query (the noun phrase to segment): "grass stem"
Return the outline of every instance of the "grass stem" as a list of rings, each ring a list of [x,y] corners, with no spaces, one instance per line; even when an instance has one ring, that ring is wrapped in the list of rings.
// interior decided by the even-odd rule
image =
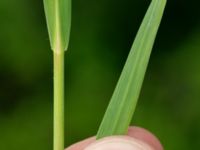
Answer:
[[[54,150],[64,150],[64,52],[63,50],[59,50],[59,52],[54,52],[54,90]]]

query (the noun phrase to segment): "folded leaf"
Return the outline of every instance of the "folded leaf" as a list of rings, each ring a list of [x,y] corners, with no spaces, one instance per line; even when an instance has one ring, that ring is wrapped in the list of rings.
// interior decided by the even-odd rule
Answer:
[[[71,0],[44,0],[45,13],[46,15],[48,29],[50,40],[51,47],[54,51],[58,52],[63,50],[67,50],[68,45],[69,41],[70,30],[71,22]]]

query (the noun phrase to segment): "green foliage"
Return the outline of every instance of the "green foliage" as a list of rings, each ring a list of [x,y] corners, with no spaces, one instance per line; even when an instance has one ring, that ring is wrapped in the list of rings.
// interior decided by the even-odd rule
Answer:
[[[153,0],[151,3],[142,23],[135,40],[132,47],[126,63],[115,90],[102,122],[97,135],[97,139],[107,136],[114,135],[120,135],[126,133],[136,106],[142,84],[148,63],[151,52],[156,35],[162,17],[166,2],[166,0]]]
[[[70,30],[71,22],[71,0],[44,0],[45,11],[47,22],[47,23],[49,34],[50,39],[51,47],[54,51],[67,50],[68,45],[69,41]],[[59,45],[59,49],[58,47]]]
[[[44,0],[44,4],[45,10],[48,29],[49,33],[51,48],[53,49],[54,53],[54,145],[54,150],[63,150],[64,148],[64,50],[67,50],[69,41],[70,30],[71,22],[71,0]]]
[[[1,32],[0,71],[0,78],[1,82],[0,87],[0,150],[52,150],[52,130],[53,126],[52,121],[53,114],[52,105],[52,54],[48,51],[49,45],[43,15],[43,10],[41,6],[41,1],[29,0],[22,0],[18,1],[0,1],[1,16],[3,21],[0,25]],[[65,92],[67,98],[65,115],[66,119],[65,129],[65,133],[68,137],[65,140],[65,147],[90,136],[94,135],[97,130],[109,98],[112,92],[128,52],[133,35],[133,31],[137,31],[138,26],[150,0],[120,1],[113,0],[93,1],[78,1],[73,1],[74,16],[73,23],[74,32],[72,32],[70,44],[74,51],[68,51],[68,59],[65,64],[69,73],[66,77],[70,86],[67,86]],[[178,150],[199,149],[200,145],[199,139],[200,131],[200,103],[199,99],[200,95],[200,72],[199,68],[200,64],[199,58],[200,54],[199,48],[200,38],[200,15],[197,13],[200,2],[190,3],[187,1],[168,1],[167,10],[165,13],[165,18],[162,22],[157,41],[152,53],[139,101],[137,105],[132,124],[146,128],[154,133],[161,141],[164,146],[165,150]]]

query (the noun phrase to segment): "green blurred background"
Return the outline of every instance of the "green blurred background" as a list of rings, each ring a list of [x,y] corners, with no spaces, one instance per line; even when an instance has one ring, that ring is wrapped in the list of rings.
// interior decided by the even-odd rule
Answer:
[[[52,52],[50,49],[43,8],[42,0],[0,0],[0,75],[0,150],[48,150],[52,149],[52,111]],[[124,1],[108,0],[75,0],[73,3],[72,29],[69,49],[66,54],[66,110],[65,114],[66,124],[66,129],[65,133],[67,146],[77,141],[96,134],[97,130],[122,69],[133,40],[144,15],[151,0],[128,0]],[[198,149],[200,145],[200,26],[200,11],[199,9],[200,1],[190,0],[169,0],[167,6],[165,13],[157,38],[147,72],[136,112],[133,118],[132,124],[141,126],[147,128],[158,136],[163,144],[166,150],[179,150]]]

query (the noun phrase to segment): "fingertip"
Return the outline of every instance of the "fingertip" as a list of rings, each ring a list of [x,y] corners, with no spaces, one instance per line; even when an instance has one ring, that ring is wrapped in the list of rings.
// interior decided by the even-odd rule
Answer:
[[[145,129],[138,127],[129,127],[128,132],[126,136],[113,136],[104,138],[96,141],[96,139],[97,138],[93,137],[77,143],[71,146],[64,150],[112,150],[113,145],[115,150],[119,150],[119,149],[121,146],[123,150],[126,150],[126,149],[122,147],[126,147],[128,148],[127,150],[137,150],[139,147],[139,150],[163,150],[163,148],[159,140],[150,132]],[[102,147],[101,148],[101,149],[98,149],[98,147]],[[103,148],[104,146],[104,149],[102,149]]]
[[[132,137],[126,136],[110,136],[112,137],[107,137],[99,140],[91,144],[83,150],[156,150],[149,145],[145,143],[144,142]]]
[[[140,127],[137,127],[133,126],[135,127],[129,127],[127,136],[133,137],[144,142],[148,144],[156,150],[163,150],[163,146],[162,145],[156,136],[149,131],[145,129]]]

